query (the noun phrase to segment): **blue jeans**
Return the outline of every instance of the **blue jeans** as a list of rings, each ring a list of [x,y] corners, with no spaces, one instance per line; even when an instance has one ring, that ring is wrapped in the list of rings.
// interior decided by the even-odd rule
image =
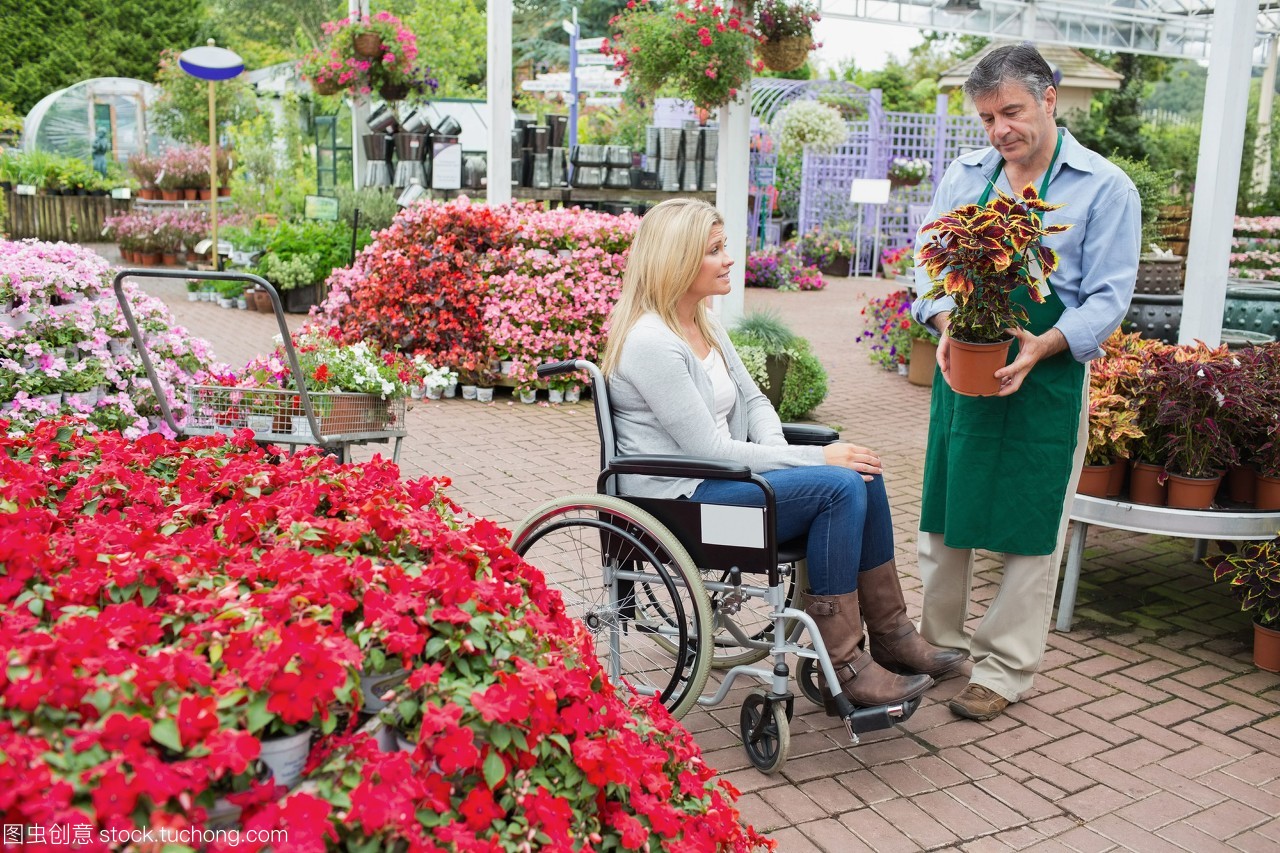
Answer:
[[[893,531],[888,500],[882,477],[876,476],[868,483],[856,471],[842,467],[822,465],[775,470],[759,475],[769,482],[775,493],[777,516],[777,538],[780,543],[808,534],[807,565],[810,591],[818,595],[844,594],[856,590],[859,572],[876,568],[894,558]],[[691,500],[714,504],[764,506],[764,496],[759,487],[748,481],[704,480],[693,493]]]

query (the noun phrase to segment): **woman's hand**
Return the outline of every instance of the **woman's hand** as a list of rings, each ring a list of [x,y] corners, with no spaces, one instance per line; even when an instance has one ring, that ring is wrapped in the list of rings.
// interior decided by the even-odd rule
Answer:
[[[870,481],[872,477],[883,473],[880,458],[868,448],[858,446],[843,442],[838,442],[824,446],[823,451],[826,463],[830,465],[850,468],[862,474],[864,481]]]

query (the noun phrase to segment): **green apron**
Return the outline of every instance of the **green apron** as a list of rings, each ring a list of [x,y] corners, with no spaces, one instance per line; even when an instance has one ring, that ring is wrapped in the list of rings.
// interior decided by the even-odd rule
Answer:
[[[1037,363],[1026,375],[1018,391],[1007,397],[970,397],[954,393],[937,368],[933,382],[922,500],[921,530],[943,534],[947,547],[1042,556],[1054,552],[1077,440],[1086,368],[1066,350]],[[1027,331],[1038,336],[1054,326],[1066,306],[1052,290],[1043,304],[1032,301],[1024,286],[1015,291],[1014,300],[1028,311]],[[1003,159],[977,204],[985,205],[1004,164]],[[1057,149],[1039,190],[1044,199],[1058,154]],[[1013,342],[1007,364],[1016,358],[1019,343]]]

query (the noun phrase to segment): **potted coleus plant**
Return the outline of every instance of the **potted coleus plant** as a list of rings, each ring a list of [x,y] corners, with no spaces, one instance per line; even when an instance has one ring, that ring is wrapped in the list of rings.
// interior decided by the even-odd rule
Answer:
[[[966,203],[922,227],[933,234],[918,252],[917,263],[926,269],[933,286],[925,295],[929,300],[951,295],[956,305],[950,313],[947,335],[952,340],[949,381],[954,392],[970,396],[992,396],[1000,390],[993,373],[1006,364],[1012,339],[1006,330],[1027,322],[1026,310],[1012,300],[1015,291],[1025,286],[1032,301],[1044,302],[1040,287],[1058,265],[1058,253],[1042,243],[1045,237],[1067,231],[1071,225],[1043,225],[1040,214],[1063,206],[1042,201],[1032,186],[1026,187],[1019,198],[999,192],[984,206]]]
[[[1204,561],[1213,571],[1214,580],[1227,582],[1232,593],[1240,602],[1242,611],[1251,613],[1254,625],[1254,646],[1253,653],[1255,665],[1270,672],[1280,672],[1280,535],[1271,540],[1245,543],[1238,552],[1208,557]]]
[[[1165,428],[1164,439],[1165,466],[1169,485],[1168,506],[1184,508],[1206,508],[1211,505],[1225,470],[1238,460],[1238,452],[1223,431],[1220,420],[1224,412],[1238,405],[1240,401],[1227,397],[1230,387],[1225,375],[1232,369],[1230,363],[1217,352],[1202,346],[1188,353],[1187,348],[1178,348],[1156,358],[1155,379],[1163,389],[1155,422]]]
[[[1123,472],[1129,457],[1131,443],[1144,435],[1136,423],[1138,413],[1130,406],[1128,398],[1112,392],[1104,385],[1091,385],[1089,400],[1089,430],[1085,461],[1077,489],[1080,494],[1107,497],[1118,495],[1123,485]]]

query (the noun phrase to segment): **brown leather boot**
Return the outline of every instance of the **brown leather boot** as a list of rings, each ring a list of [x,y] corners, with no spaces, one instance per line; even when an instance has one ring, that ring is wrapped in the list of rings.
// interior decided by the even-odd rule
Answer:
[[[894,559],[884,564],[859,574],[858,583],[863,613],[866,619],[871,655],[881,666],[896,672],[915,672],[937,677],[957,668],[968,656],[961,650],[938,647],[924,641],[907,615],[901,586]]]
[[[927,675],[902,676],[890,673],[875,662],[863,643],[862,614],[859,608],[859,593],[855,591],[848,594],[821,596],[806,593],[801,596],[802,607],[815,621],[844,694],[856,706],[872,706],[900,702],[920,696],[935,682]],[[821,688],[827,715],[837,716],[835,704],[823,677]]]

